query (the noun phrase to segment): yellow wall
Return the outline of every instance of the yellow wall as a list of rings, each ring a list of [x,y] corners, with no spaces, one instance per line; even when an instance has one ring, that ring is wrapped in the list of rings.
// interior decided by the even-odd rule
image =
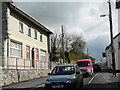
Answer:
[[[10,34],[10,38],[24,43],[27,45],[37,48],[41,48],[42,49],[47,50],[48,46],[47,48],[47,36],[43,34],[42,33],[43,37],[43,42],[40,41],[40,32],[37,31],[37,39],[38,40],[34,39],[34,28],[31,28],[31,37],[30,37],[26,34],[28,34],[28,26],[24,23],[24,19],[23,22],[23,33],[19,32],[19,19],[18,21],[19,17],[18,19],[10,15],[9,16],[9,24],[10,28],[9,26]]]

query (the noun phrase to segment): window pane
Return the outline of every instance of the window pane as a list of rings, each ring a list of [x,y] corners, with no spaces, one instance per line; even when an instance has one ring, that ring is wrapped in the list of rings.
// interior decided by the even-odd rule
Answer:
[[[26,46],[27,51],[26,52],[26,58],[29,59],[30,57],[29,58],[30,54],[30,47],[28,46]]]
[[[32,27],[28,26],[28,36],[31,36],[31,28]]]
[[[37,39],[37,31],[35,30],[34,29],[35,37],[33,38]]]
[[[36,58],[38,61],[38,49],[36,49]]]
[[[11,56],[16,57],[21,57],[21,44],[15,43],[16,42],[11,42]]]
[[[45,51],[41,51],[41,59],[42,61],[46,61],[46,52]]]
[[[42,38],[42,34],[40,32],[40,41],[42,42],[43,41]]]
[[[19,31],[22,32],[23,32],[23,23],[21,22],[19,22]]]
[[[29,58],[29,52],[27,52],[27,58]]]

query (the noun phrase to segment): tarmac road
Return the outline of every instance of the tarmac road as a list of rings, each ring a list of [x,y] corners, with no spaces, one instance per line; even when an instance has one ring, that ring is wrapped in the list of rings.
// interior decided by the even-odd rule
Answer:
[[[120,77],[114,77],[112,73],[105,69],[103,69],[99,72],[94,73],[93,77],[88,77],[84,78],[84,86],[83,90],[92,90],[90,89],[95,90],[99,90],[97,89],[102,90],[120,90]],[[32,80],[31,80],[24,82],[23,82],[16,84],[11,85],[3,87],[3,90],[9,90],[7,89],[16,90],[22,90],[20,89],[25,90],[44,90],[44,85],[46,84],[44,84],[47,77],[42,77],[44,78],[40,78]]]
[[[105,69],[103,69],[99,72],[95,72],[93,76],[94,77],[88,77],[84,78],[84,86],[83,90],[92,90],[90,89],[94,90],[98,90],[96,89],[103,90],[120,90],[118,83],[120,81],[118,81],[120,77],[114,77],[112,73]],[[44,84],[42,85],[37,87],[35,90],[44,90]]]

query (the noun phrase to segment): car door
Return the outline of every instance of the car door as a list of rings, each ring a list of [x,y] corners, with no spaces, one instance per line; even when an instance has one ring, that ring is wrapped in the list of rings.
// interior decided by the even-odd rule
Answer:
[[[82,76],[83,78],[82,73],[79,68],[80,67],[76,66],[76,72],[80,72],[79,73],[77,77],[77,81],[79,86],[81,82],[82,80]]]

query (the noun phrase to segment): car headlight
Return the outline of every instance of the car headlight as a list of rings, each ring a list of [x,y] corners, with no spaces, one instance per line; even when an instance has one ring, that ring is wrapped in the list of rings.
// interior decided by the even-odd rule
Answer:
[[[50,81],[46,81],[46,84],[50,84],[51,82]]]
[[[91,72],[91,71],[90,67],[87,71],[90,72]]]
[[[67,80],[66,83],[72,83],[72,81],[71,80]]]

